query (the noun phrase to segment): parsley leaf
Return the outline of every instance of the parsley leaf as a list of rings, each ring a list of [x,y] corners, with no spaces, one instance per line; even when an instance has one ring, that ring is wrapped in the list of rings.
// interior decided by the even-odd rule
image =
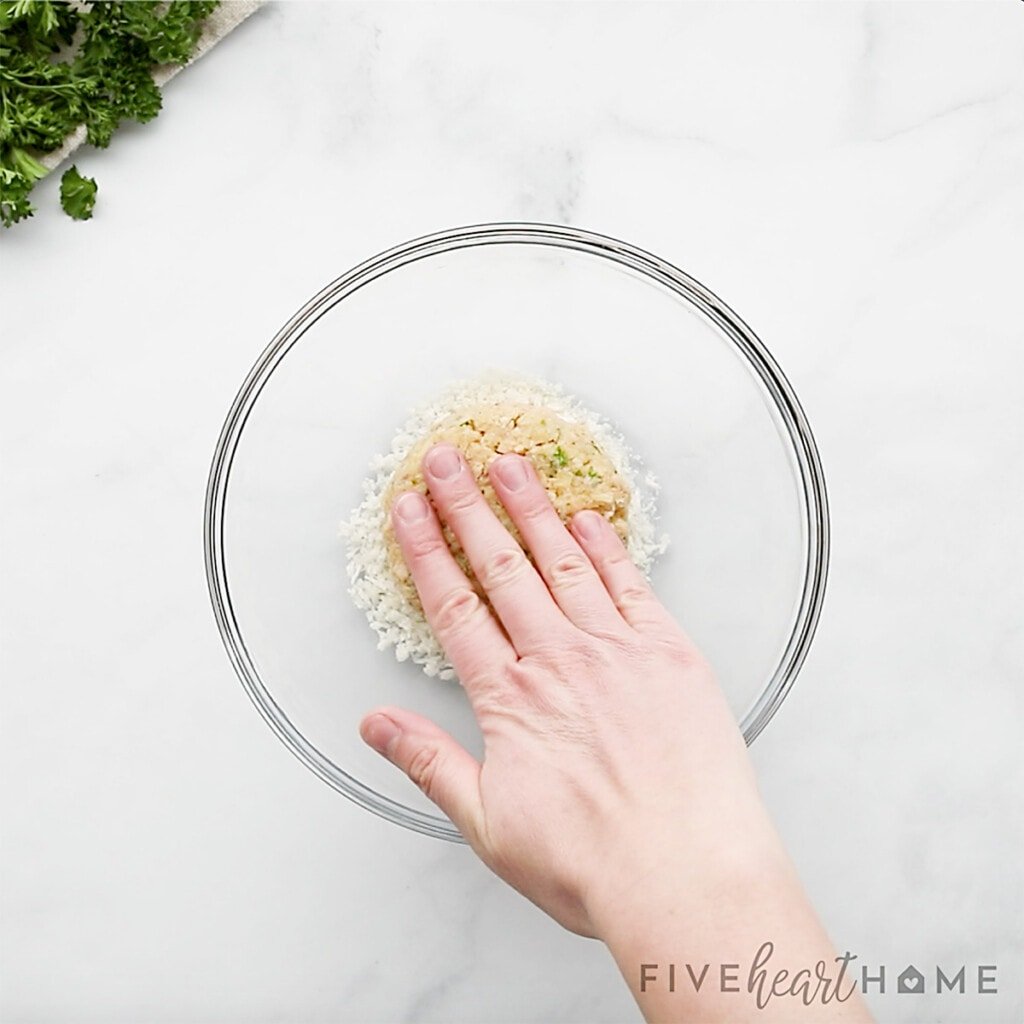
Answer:
[[[60,195],[62,208],[71,217],[78,220],[86,220],[91,218],[95,201],[97,189],[95,179],[82,177],[75,166],[71,166],[63,175],[61,181]]]
[[[106,148],[121,120],[147,122],[159,114],[162,96],[151,75],[156,65],[185,63],[192,57],[204,19],[218,6],[219,0],[102,0],[74,5],[56,0],[0,0],[0,221],[6,228],[34,212],[29,196],[36,182],[48,172],[38,158],[59,148],[69,134],[84,124],[90,144]],[[74,167],[62,179],[61,202],[66,212],[80,220],[90,217],[95,199],[95,181],[80,176]]]

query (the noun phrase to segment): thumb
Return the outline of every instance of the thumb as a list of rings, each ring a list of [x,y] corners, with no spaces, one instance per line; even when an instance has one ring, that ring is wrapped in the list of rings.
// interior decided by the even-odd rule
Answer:
[[[468,841],[473,842],[482,816],[479,785],[480,763],[446,732],[428,719],[404,709],[387,707],[375,710],[364,718],[360,726],[360,734],[364,741],[403,771],[452,821]]]

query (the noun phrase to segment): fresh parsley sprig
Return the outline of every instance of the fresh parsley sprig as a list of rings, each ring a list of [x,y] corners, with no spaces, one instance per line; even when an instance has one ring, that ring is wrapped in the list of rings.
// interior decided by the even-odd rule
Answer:
[[[160,64],[185,64],[192,55],[204,20],[220,0],[110,0],[74,5],[56,0],[0,0],[0,221],[6,228],[32,214],[34,208],[28,198],[37,181],[49,172],[39,158],[59,148],[69,134],[84,124],[89,144],[105,148],[121,120],[149,121],[159,113],[162,97],[151,72]],[[61,203],[67,213],[78,220],[90,218],[96,195],[95,180],[82,177],[73,166],[62,178]]]

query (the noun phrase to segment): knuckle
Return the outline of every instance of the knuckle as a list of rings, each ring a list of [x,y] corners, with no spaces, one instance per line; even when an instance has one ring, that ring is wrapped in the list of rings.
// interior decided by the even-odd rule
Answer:
[[[616,603],[620,609],[630,609],[643,606],[650,602],[653,593],[646,586],[638,585],[630,585],[618,592]]]
[[[644,639],[627,634],[609,638],[609,642],[620,658],[637,667],[646,666],[652,661],[654,652],[651,644]]]
[[[507,584],[520,577],[528,565],[525,554],[519,547],[501,549],[489,556],[484,563],[479,578],[485,589],[493,589]]]
[[[571,585],[589,577],[593,570],[588,560],[583,556],[574,552],[567,552],[557,558],[550,564],[548,574],[552,583],[556,585]]]
[[[439,602],[435,616],[435,626],[439,632],[449,632],[459,629],[476,617],[482,607],[482,603],[477,593],[467,586],[451,592]]]
[[[407,767],[407,775],[428,798],[432,798],[435,788],[435,782],[441,760],[440,753],[437,747],[428,745],[421,748],[414,753]]]
[[[622,566],[633,566],[632,560],[625,548],[619,544],[603,555],[603,560],[605,565],[609,568],[616,568]]]
[[[553,513],[553,508],[545,492],[537,485],[536,490],[541,492],[528,495],[517,509],[518,514],[522,520],[529,522],[535,522],[543,520]]]
[[[587,633],[597,642],[608,646],[624,653],[628,653],[633,631],[628,628],[625,623],[618,625],[610,625],[603,622],[587,628]]]
[[[444,504],[446,514],[450,517],[462,517],[471,513],[478,505],[482,498],[480,493],[475,489],[460,489],[448,496]]]
[[[533,654],[534,660],[554,671],[561,679],[572,679],[604,671],[610,664],[610,650],[608,646],[587,635],[574,631],[553,636],[548,643]]]
[[[679,638],[671,636],[663,636],[658,638],[659,649],[669,658],[670,662],[683,667],[690,667],[700,664],[700,659]]]
[[[405,550],[411,559],[417,561],[428,560],[435,557],[441,552],[447,550],[447,546],[441,536],[431,533],[423,535],[415,535],[406,539],[405,544]]]
[[[608,668],[611,663],[610,652],[605,645],[593,643],[577,643],[570,651],[572,662],[581,666],[586,670],[592,672],[599,672]]]

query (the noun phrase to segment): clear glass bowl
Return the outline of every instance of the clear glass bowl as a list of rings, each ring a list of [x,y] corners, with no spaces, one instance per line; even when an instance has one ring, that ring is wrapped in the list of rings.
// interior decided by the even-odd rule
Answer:
[[[377,650],[374,634],[347,594],[340,523],[358,503],[371,458],[385,450],[410,409],[452,381],[495,368],[558,382],[615,425],[660,481],[660,521],[672,544],[653,572],[654,587],[714,664],[748,743],[764,728],[789,691],[811,643],[825,590],[829,535],[825,486],[815,441],[796,396],[776,362],[749,327],[708,289],[667,262],[626,242],[573,228],[538,224],[496,224],[459,228],[407,242],[354,267],[305,304],[275,336],[244,381],[225,422],[211,467],[205,511],[206,569],[216,619],[233,665],[257,708],[288,747],[321,778],[357,803],[400,825],[458,842],[459,832],[399,773],[361,743],[356,726],[364,713],[381,702],[403,705],[433,718],[478,754],[482,745],[473,717],[459,685],[428,678],[416,667]]]

